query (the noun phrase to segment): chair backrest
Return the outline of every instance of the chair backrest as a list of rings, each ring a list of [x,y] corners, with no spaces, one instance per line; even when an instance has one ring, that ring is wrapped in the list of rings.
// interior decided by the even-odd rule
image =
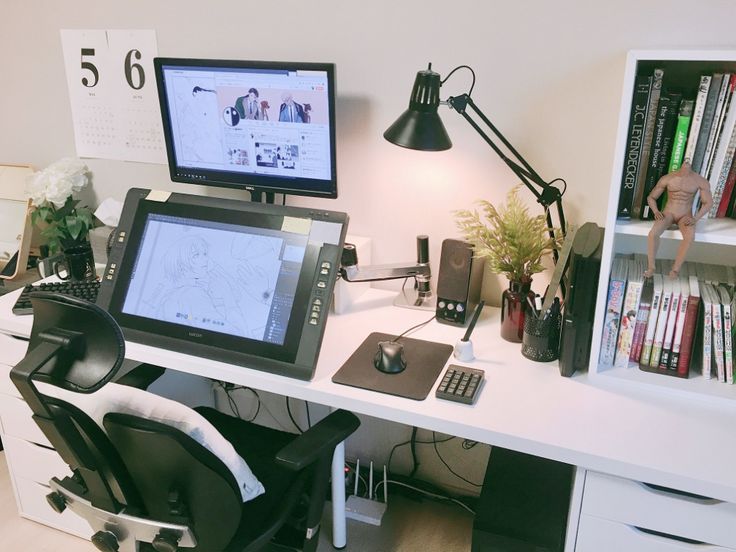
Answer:
[[[240,485],[230,468],[212,452],[186,433],[161,422],[128,413],[106,413],[99,426],[100,413],[89,406],[106,408],[99,395],[126,395],[112,385],[102,389],[115,375],[124,357],[124,339],[115,321],[97,306],[75,298],[56,294],[38,293],[31,296],[34,312],[34,325],[27,355],[11,372],[11,378],[33,411],[33,418],[64,460],[73,470],[75,477],[58,482],[67,490],[91,502],[93,506],[112,514],[125,513],[157,522],[189,526],[197,537],[197,547],[189,550],[205,552],[225,549],[240,525],[242,502]],[[130,389],[129,393],[147,393]]]
[[[218,457],[180,430],[158,422],[127,414],[112,413],[105,415],[104,424],[107,433],[131,474],[141,495],[146,511],[151,518],[161,522],[185,524],[193,528],[197,539],[197,546],[194,550],[206,552],[225,549],[237,530],[241,521],[242,501],[237,483],[231,472]]]

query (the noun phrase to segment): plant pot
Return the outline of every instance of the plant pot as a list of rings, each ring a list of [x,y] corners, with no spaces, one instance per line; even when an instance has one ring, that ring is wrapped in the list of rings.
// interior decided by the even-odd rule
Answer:
[[[523,338],[524,326],[524,320],[527,307],[527,297],[534,298],[533,294],[530,290],[531,286],[531,278],[527,281],[509,281],[509,289],[503,291],[501,306],[501,337],[510,342],[521,343]]]

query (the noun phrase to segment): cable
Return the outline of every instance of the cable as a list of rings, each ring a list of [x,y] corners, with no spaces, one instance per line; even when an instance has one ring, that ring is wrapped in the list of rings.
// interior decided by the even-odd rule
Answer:
[[[461,501],[453,497],[445,496],[430,492],[420,488],[401,482],[388,479],[387,483],[411,489],[427,496],[445,501],[453,502],[466,510],[473,515],[475,515],[475,511]],[[381,479],[374,487],[374,496],[377,496],[378,489],[385,482]]]
[[[285,397],[286,401],[286,405],[289,418],[300,434],[304,433],[304,430],[302,430],[295,420],[292,414],[290,406],[290,397],[286,396],[288,397]]]
[[[393,455],[397,448],[404,446],[411,443],[411,440],[406,440],[408,441],[401,442],[393,446],[391,451],[386,465],[387,471],[391,472],[391,463]],[[424,441],[416,440],[414,444],[433,444],[434,441]],[[436,442],[438,443],[443,443],[454,439],[457,437],[448,437],[442,440]]]
[[[399,335],[393,338],[391,341],[395,342],[396,341],[403,337],[407,334],[412,331],[420,328],[428,324],[433,321],[436,317],[436,315],[433,315],[430,319],[426,320],[426,321],[411,327]]]
[[[477,441],[469,440],[470,439],[467,439],[463,440],[462,445],[461,445],[464,450],[469,450],[475,447],[478,443]]]
[[[441,81],[440,86],[444,84],[456,71],[463,68],[467,69],[471,72],[472,76],[472,82],[469,91],[467,92],[467,96],[470,97],[472,93],[475,83],[476,78],[475,73],[471,67],[467,65],[461,65],[456,67]]]
[[[312,426],[309,405],[308,401],[304,400],[306,412],[307,422],[307,427],[309,430]]]
[[[420,463],[417,456],[416,447],[416,438],[418,430],[417,427],[413,427],[410,442],[410,446],[412,457],[413,467],[409,477],[413,478],[414,477],[419,467]]]
[[[462,476],[455,472],[450,466],[444,459],[441,455],[437,446],[436,435],[434,431],[432,432],[433,438],[433,446],[435,451],[437,455],[440,460],[450,472],[458,478],[471,485],[479,488],[483,486],[481,484],[474,483]]]

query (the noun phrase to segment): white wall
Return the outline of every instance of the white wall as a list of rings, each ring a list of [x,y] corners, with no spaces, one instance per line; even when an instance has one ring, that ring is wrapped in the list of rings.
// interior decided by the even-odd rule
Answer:
[[[512,174],[459,116],[445,111],[443,118],[456,147],[446,152],[433,154],[398,149],[382,139],[383,130],[405,109],[415,73],[429,62],[443,75],[458,64],[470,64],[476,71],[475,101],[544,178],[565,177],[569,188],[564,202],[570,222],[604,221],[626,50],[650,48],[735,48],[736,1],[730,0],[622,0],[607,2],[577,0],[497,2],[493,1],[377,0],[359,3],[341,0],[258,2],[170,0],[95,1],[91,0],[3,0],[0,18],[0,162],[30,163],[40,168],[63,156],[76,155],[59,33],[59,28],[122,29],[156,29],[160,56],[327,61],[337,63],[339,196],[338,200],[290,199],[289,204],[317,205],[350,213],[350,232],[374,238],[373,262],[409,261],[415,257],[415,234],[428,233],[436,271],[441,239],[457,235],[451,211],[471,206],[475,199],[501,200],[516,182]],[[165,166],[90,159],[96,200],[111,196],[121,199],[132,185],[217,195],[223,191],[170,184]],[[463,93],[469,85],[468,73],[459,72],[442,88],[445,95]],[[503,279],[490,278],[485,290],[486,299],[497,303]]]

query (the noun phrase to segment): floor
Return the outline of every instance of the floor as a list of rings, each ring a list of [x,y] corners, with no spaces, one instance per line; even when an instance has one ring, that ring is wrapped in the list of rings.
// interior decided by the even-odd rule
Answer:
[[[433,502],[417,502],[397,495],[391,502],[380,528],[348,519],[348,545],[344,550],[348,552],[469,552],[471,547],[471,536],[472,516],[460,508]],[[89,542],[19,517],[7,469],[4,452],[0,452],[0,551],[67,552],[95,552],[96,550]],[[318,552],[334,552],[331,541],[331,522],[328,503]]]

